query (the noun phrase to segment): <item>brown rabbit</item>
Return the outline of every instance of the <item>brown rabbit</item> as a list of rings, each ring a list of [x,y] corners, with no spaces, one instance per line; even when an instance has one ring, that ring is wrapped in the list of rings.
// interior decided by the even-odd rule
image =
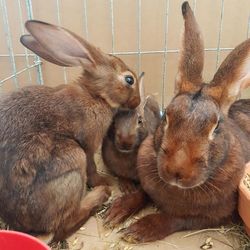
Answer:
[[[138,177],[136,169],[136,163],[138,150],[141,143],[146,137],[149,133],[153,133],[160,121],[160,111],[159,106],[157,102],[153,96],[148,96],[144,100],[144,95],[141,90],[141,103],[136,110],[122,110],[118,112],[115,116],[106,136],[103,141],[102,150],[102,154],[103,160],[108,169],[110,169],[115,175],[119,177],[126,182],[134,181],[138,181]]]
[[[119,183],[121,191],[125,192],[125,194],[115,199],[111,206],[107,211],[105,215],[105,225],[109,227],[113,227],[120,223],[130,216],[132,212],[135,213],[143,207],[148,201],[147,196],[143,190],[137,185],[139,180],[136,167],[138,151],[139,147],[148,134],[153,134],[160,121],[160,111],[158,103],[153,96],[147,96],[146,100],[144,100],[144,94],[140,90],[142,102],[136,110],[130,111],[122,111],[118,112],[113,121],[103,142],[102,149],[102,154],[103,160],[108,169],[110,169],[115,175],[119,177]],[[120,208],[122,205],[122,212]]]
[[[28,21],[25,26],[31,35],[25,35],[21,37],[22,44],[43,58],[58,65],[67,66],[82,66],[84,71],[80,78],[74,83],[60,86],[53,88],[45,86],[36,86],[26,87],[10,94],[0,99],[0,215],[13,229],[38,234],[52,234],[55,241],[63,239],[79,228],[89,217],[108,197],[110,193],[108,187],[100,186],[86,194],[87,175],[90,184],[95,186],[106,182],[97,175],[93,155],[101,143],[115,113],[118,108],[136,108],[140,102],[139,87],[136,75],[118,58],[105,54],[75,34],[63,28],[39,21]]]
[[[202,38],[194,16],[188,2],[183,2],[182,9],[185,25],[182,50],[180,56],[179,69],[176,80],[176,94],[166,109],[163,119],[154,136],[148,136],[141,145],[138,155],[138,175],[143,188],[160,209],[159,213],[147,215],[123,230],[123,238],[130,242],[145,242],[158,240],[177,231],[198,229],[217,226],[231,221],[237,209],[237,187],[242,176],[245,163],[250,160],[250,140],[249,131],[250,111],[249,100],[235,103],[231,109],[231,116],[241,117],[240,121],[235,121],[228,116],[228,111],[231,105],[238,97],[241,89],[248,87],[250,82],[250,38],[238,46],[228,55],[218,70],[210,84],[205,84],[202,80],[203,58],[204,51]],[[237,111],[237,106],[247,110],[243,114]]]

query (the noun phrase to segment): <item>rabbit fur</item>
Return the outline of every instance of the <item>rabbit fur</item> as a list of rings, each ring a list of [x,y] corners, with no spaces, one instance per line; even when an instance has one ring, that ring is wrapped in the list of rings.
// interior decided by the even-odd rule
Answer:
[[[26,21],[26,27],[30,34],[21,36],[22,44],[49,62],[62,66],[80,66],[84,69],[82,75],[73,83],[55,87],[41,86],[35,86],[25,87],[3,97],[0,102],[0,217],[14,229],[35,234],[52,234],[55,241],[64,239],[78,229],[101,204],[108,199],[110,192],[105,179],[97,174],[93,155],[101,144],[104,136],[118,108],[133,109],[140,104],[139,81],[134,72],[119,58],[106,54],[72,32],[63,28],[39,21]],[[88,193],[86,189],[87,183],[91,186],[97,186]]]
[[[130,242],[139,243],[159,240],[177,231],[186,230],[192,230],[218,226],[229,222],[237,218],[237,188],[243,173],[245,164],[250,160],[250,136],[249,132],[250,116],[250,100],[240,100],[236,102],[240,94],[240,90],[250,86],[250,38],[237,46],[227,57],[219,68],[210,84],[203,83],[202,76],[204,53],[203,42],[199,28],[188,2],[184,2],[182,6],[182,13],[184,20],[184,31],[178,71],[175,86],[175,96],[167,107],[161,122],[154,135],[150,135],[143,141],[138,154],[137,169],[140,182],[143,189],[160,209],[158,213],[150,214],[141,218],[122,231],[122,238]]]

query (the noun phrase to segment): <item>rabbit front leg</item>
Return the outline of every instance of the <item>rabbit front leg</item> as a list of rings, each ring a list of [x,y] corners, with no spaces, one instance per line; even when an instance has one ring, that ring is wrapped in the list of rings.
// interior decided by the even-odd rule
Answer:
[[[105,226],[108,227],[112,228],[123,222],[132,215],[136,213],[145,207],[148,202],[149,198],[145,192],[141,189],[137,189],[139,190],[132,192],[134,193],[129,193],[115,199],[111,206],[107,211],[105,215]]]
[[[140,219],[128,227],[122,230],[122,238],[128,242],[133,243],[140,243],[151,242],[162,239],[171,234],[175,232],[186,230],[197,230],[210,227],[215,227],[220,225],[229,223],[231,221],[231,217],[224,218],[223,220],[219,219],[212,221],[210,217],[210,219],[203,217],[174,217],[162,212],[158,213],[150,214]]]
[[[131,225],[127,228],[121,230],[122,234],[122,239],[130,243],[139,243],[150,242],[163,239],[164,238],[168,235],[181,229],[180,225],[176,219],[170,217],[164,213],[156,213],[154,214],[150,214],[140,219]]]
[[[97,172],[97,169],[96,164],[94,158],[94,153],[90,152],[92,151],[88,151],[86,152],[87,160],[87,182],[90,187],[93,187],[103,185],[110,185],[110,183],[107,177],[100,176]]]

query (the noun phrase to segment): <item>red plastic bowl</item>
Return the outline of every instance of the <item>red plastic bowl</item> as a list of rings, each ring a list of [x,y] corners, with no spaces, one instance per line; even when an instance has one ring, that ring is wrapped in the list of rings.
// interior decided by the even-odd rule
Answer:
[[[45,244],[36,238],[27,234],[15,231],[4,230],[0,230],[0,249],[3,250],[50,250],[50,247],[49,247]]]

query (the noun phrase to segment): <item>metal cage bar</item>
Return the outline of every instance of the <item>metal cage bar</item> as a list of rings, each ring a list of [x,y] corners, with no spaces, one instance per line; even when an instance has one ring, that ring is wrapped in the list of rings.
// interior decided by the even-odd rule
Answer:
[[[19,15],[20,23],[21,34],[24,35],[25,31],[24,30],[24,22],[22,13],[22,9],[20,0],[16,0],[18,1],[18,11]],[[28,74],[29,82],[30,84],[32,80],[31,78],[31,74],[30,70],[29,66],[30,67],[28,54],[28,50],[24,47],[25,54],[25,58],[26,66],[28,69]]]
[[[111,54],[116,55],[133,55],[137,56],[137,72],[140,73],[142,68],[142,56],[150,54],[160,54],[163,56],[160,100],[162,109],[164,106],[166,95],[166,82],[168,75],[168,55],[172,53],[179,53],[179,49],[169,49],[168,46],[169,22],[170,6],[170,0],[165,0],[164,20],[163,21],[164,26],[163,49],[155,50],[143,50],[141,46],[142,18],[142,8],[143,0],[136,0],[136,9],[137,49],[134,51],[117,51],[116,46],[115,27],[116,29],[114,14],[115,9],[114,6],[114,0],[106,0],[109,2],[111,33]],[[43,84],[43,79],[41,62],[39,57],[31,53],[26,48],[23,53],[14,53],[9,23],[6,0],[0,0],[0,5],[3,10],[3,18],[5,38],[7,43],[8,53],[1,54],[0,57],[5,58],[9,58],[12,72],[10,76],[0,79],[0,87],[11,79],[13,79],[14,88],[19,88],[18,80],[18,76],[27,70],[29,82],[31,82],[31,69],[36,67],[37,83],[39,84]],[[211,51],[216,52],[216,67],[217,69],[220,59],[220,55],[222,51],[230,51],[234,48],[221,47],[221,39],[223,28],[224,14],[224,10],[226,2],[225,0],[221,0],[220,5],[220,19],[218,25],[218,36],[217,45],[213,48],[205,48],[205,51]],[[83,8],[83,21],[84,19],[83,27],[86,39],[89,39],[88,18],[88,0],[82,0]],[[23,35],[24,33],[23,20],[22,0],[16,0],[18,11],[18,17],[20,21],[20,30]],[[25,0],[24,3],[25,3],[28,19],[32,19],[33,17],[32,0]],[[61,0],[55,0],[56,6],[56,12],[58,24],[61,25]],[[25,68],[18,71],[16,65],[16,57],[25,57]],[[250,37],[250,16],[247,25],[246,37]],[[64,81],[66,84],[68,80],[67,71],[63,69]],[[193,0],[193,6],[194,14],[197,10],[197,0]],[[34,63],[30,63],[30,57],[34,57]],[[171,4],[173,4],[172,0]]]
[[[4,29],[7,45],[9,54],[10,61],[12,69],[12,74],[14,85],[17,88],[19,88],[19,85],[16,72],[17,72],[16,64],[15,59],[13,48],[11,35],[10,30],[9,22],[8,13],[6,2],[5,0],[1,0],[1,5],[3,13],[3,17]],[[0,84],[5,81],[2,80]]]
[[[165,98],[165,93],[166,89],[165,88],[165,84],[167,76],[167,59],[168,43],[167,45],[168,28],[169,24],[168,26],[169,7],[169,0],[166,0],[166,9],[164,21],[164,49],[163,66],[163,73],[162,86],[161,103],[161,110],[165,109],[164,108]]]
[[[224,0],[221,0],[221,8],[220,17],[219,28],[218,39],[217,48],[216,63],[216,69],[214,70],[217,70],[219,63],[220,53],[221,37],[222,30],[223,24],[224,8]]]
[[[39,56],[35,55],[35,64],[37,64],[37,68],[36,66],[37,72],[37,80],[38,84],[43,85],[44,82],[43,79],[41,65],[42,62],[41,61]],[[32,0],[25,0],[26,6],[28,17],[28,19],[33,19],[33,15]]]
[[[61,26],[61,22],[60,7],[60,0],[56,0],[57,16],[57,21],[59,26]],[[66,85],[68,81],[67,78],[67,74],[66,69],[67,68],[63,67],[63,74],[64,82]]]
[[[250,36],[250,15],[248,19],[247,33],[247,38],[249,38]]]
[[[138,33],[137,38],[137,42],[138,50],[136,54],[138,55],[137,60],[137,73],[138,75],[141,71],[141,0],[137,0],[137,35]],[[145,90],[143,89],[142,89],[143,91]]]
[[[88,23],[87,8],[87,0],[83,0],[84,12],[83,11],[84,17],[84,21],[85,35],[85,36],[88,41],[89,35],[88,27]]]
[[[115,33],[114,18],[114,4],[113,0],[110,0],[110,5],[111,21],[111,27],[112,43],[112,54],[114,53],[115,47],[114,48],[115,44]]]

